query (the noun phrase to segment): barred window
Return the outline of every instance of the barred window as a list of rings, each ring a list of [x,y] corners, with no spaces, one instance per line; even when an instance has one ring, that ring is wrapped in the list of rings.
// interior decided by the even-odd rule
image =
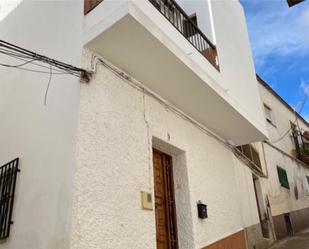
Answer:
[[[16,180],[17,176],[19,159],[17,158],[0,167],[0,239],[5,239],[9,237],[10,233],[10,226],[12,223],[12,215],[14,199]]]

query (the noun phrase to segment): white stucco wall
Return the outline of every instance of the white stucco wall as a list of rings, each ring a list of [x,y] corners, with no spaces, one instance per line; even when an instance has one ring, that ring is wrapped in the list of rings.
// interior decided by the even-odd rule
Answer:
[[[273,216],[277,215],[298,210],[302,209],[309,208],[309,192],[306,176],[309,176],[309,169],[296,163],[295,161],[284,155],[273,148],[266,144],[265,143],[264,149],[267,162],[268,172],[268,179],[263,180],[263,185],[268,193]],[[279,180],[277,170],[277,166],[279,166],[287,171],[288,180],[289,180],[290,189],[287,189],[281,186]],[[299,195],[299,199],[295,199],[294,188],[297,185]]]
[[[258,223],[251,175],[248,169],[234,158],[232,152],[186,119],[178,115],[161,102],[137,89],[104,67],[99,65],[97,73],[89,85],[81,85],[81,105],[78,141],[78,166],[75,180],[73,222],[72,249],[95,248],[115,249],[120,248],[156,248],[155,227],[155,211],[146,211],[141,209],[140,191],[153,191],[152,146],[171,154],[174,159],[176,201],[184,204],[176,204],[181,245],[182,249],[200,248],[254,224]],[[196,203],[199,199],[208,205],[209,217],[206,221],[198,219]],[[90,64],[89,52],[85,57],[85,64]],[[180,193],[185,194],[188,198],[184,199]],[[185,213],[191,218],[185,218]],[[247,215],[242,215],[243,210]]]
[[[272,211],[272,215],[277,215],[309,207],[309,190],[306,176],[309,176],[309,168],[299,163],[277,150],[267,144],[263,144],[264,150],[261,152],[266,161],[267,170],[265,172],[268,176],[268,178],[263,180],[263,184],[264,192],[268,194]],[[269,140],[273,145],[289,155],[295,158],[295,147],[293,138],[290,131],[286,136],[282,136],[290,129],[290,121],[294,122],[296,118],[294,113],[268,90],[266,87],[259,83],[259,89],[262,101],[269,107],[272,109],[272,114],[274,122],[274,125],[266,122],[269,135]],[[287,189],[281,186],[279,180],[277,170],[277,166],[279,166],[287,171],[288,181],[289,179],[290,189]],[[306,123],[300,119],[297,120],[298,124],[301,129],[308,130],[308,127]],[[294,188],[296,185],[299,193],[299,199],[296,200],[294,192]]]
[[[285,105],[280,101],[269,91],[259,82],[259,90],[262,102],[272,109],[272,113],[274,121],[274,125],[270,124],[271,123],[266,122],[269,135],[269,141],[273,143],[274,145],[282,150],[288,154],[295,156],[295,147],[293,137],[291,136],[291,132],[286,136],[283,137],[283,134],[285,134],[291,126],[290,122],[295,122],[296,118],[295,114]],[[301,130],[309,130],[308,125],[300,119],[297,119],[297,124]],[[298,112],[299,107],[298,105],[297,110]],[[303,101],[301,98],[301,102]],[[278,142],[274,142],[278,140]]]
[[[238,192],[238,197],[242,215],[242,221],[243,227],[249,227],[256,224],[260,222],[258,214],[257,203],[253,182],[253,176],[251,171],[244,163],[240,161],[236,158],[234,158],[235,172],[236,177],[237,181],[236,187]]]
[[[79,79],[75,77],[66,75],[53,75],[47,99],[47,106],[44,105],[44,96],[50,74],[41,74],[0,67],[0,114],[1,118],[0,127],[0,166],[16,157],[20,158],[20,172],[17,179],[16,197],[13,214],[14,223],[11,227],[11,233],[8,239],[0,244],[0,249],[67,249],[69,245],[72,193],[72,181],[75,165],[75,155],[76,133],[79,103]],[[0,23],[0,38],[25,48],[79,67],[81,57],[82,1],[23,1],[13,12]],[[21,64],[21,61],[0,55],[0,63]],[[27,68],[34,68],[31,64]]]
[[[22,1],[23,0],[0,0],[0,22],[3,19],[19,5]]]

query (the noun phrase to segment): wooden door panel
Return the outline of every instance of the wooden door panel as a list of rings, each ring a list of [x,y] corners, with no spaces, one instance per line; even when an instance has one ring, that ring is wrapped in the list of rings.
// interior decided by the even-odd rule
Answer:
[[[165,193],[164,171],[163,168],[163,159],[161,155],[157,153],[154,153],[153,157],[154,172],[155,194],[155,204],[156,226],[157,248],[158,249],[169,249],[168,246],[168,238],[167,223]]]
[[[155,202],[156,229],[157,249],[178,249],[177,237],[176,220],[174,194],[173,184],[171,172],[171,159],[168,155],[158,152],[154,150],[153,153],[154,182]],[[167,204],[170,203],[170,206]]]

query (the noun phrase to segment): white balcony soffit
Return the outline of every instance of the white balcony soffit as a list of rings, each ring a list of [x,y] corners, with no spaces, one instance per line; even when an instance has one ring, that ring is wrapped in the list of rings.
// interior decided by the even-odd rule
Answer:
[[[213,80],[212,74],[220,78],[220,74],[182,35],[149,1],[111,0],[105,0],[85,17],[85,28],[84,43],[87,48],[101,55],[112,63],[132,76],[184,112],[226,140],[231,140],[237,145],[244,144],[265,139],[265,133],[264,128],[250,121],[231,105],[232,100],[224,90],[225,86],[221,86]]]

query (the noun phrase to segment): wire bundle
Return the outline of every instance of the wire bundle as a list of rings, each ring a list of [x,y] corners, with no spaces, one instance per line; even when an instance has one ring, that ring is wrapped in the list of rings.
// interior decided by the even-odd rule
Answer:
[[[91,76],[91,72],[85,70],[56,60],[48,57],[17,46],[7,42],[0,40],[0,53],[17,59],[23,62],[13,65],[4,63],[0,63],[0,66],[11,68],[17,68],[21,70],[48,74],[53,75],[69,74],[78,77],[83,81],[88,82]],[[36,68],[30,68],[25,66],[30,65],[30,64]],[[43,65],[48,64],[49,66]]]

